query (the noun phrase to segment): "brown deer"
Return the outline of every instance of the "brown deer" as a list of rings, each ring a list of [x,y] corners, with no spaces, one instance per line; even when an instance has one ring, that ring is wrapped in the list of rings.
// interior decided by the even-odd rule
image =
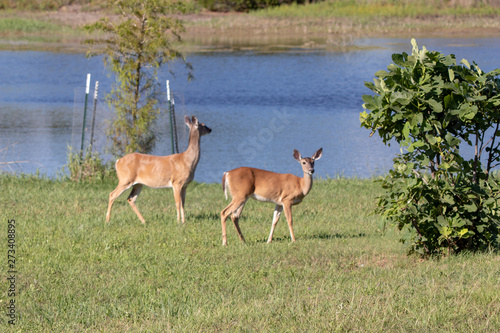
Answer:
[[[187,187],[194,177],[196,168],[200,158],[200,140],[201,136],[211,133],[211,129],[199,122],[195,116],[189,117],[185,115],[185,122],[189,129],[189,143],[185,152],[166,156],[158,156],[136,153],[129,154],[117,160],[115,166],[119,182],[115,190],[110,193],[108,208],[106,216],[106,222],[110,222],[111,211],[113,203],[124,191],[131,187],[133,188],[127,200],[134,211],[144,225],[145,220],[139,211],[135,203],[144,185],[153,188],[173,188],[174,197],[177,211],[177,220],[181,219],[183,224],[185,222],[184,209],[185,196]]]
[[[222,186],[227,199],[228,192],[232,197],[232,201],[221,213],[222,237],[223,246],[227,245],[226,230],[226,220],[232,213],[232,220],[235,226],[240,240],[244,243],[244,238],[239,227],[239,218],[245,204],[250,197],[259,201],[270,202],[276,204],[274,212],[271,230],[268,239],[268,243],[272,242],[273,232],[283,209],[288,223],[292,243],[295,241],[292,225],[292,215],[291,206],[299,204],[312,188],[314,168],[314,162],[322,157],[322,147],[311,157],[302,158],[300,153],[294,149],[293,157],[301,164],[304,175],[303,178],[290,174],[282,174],[254,168],[246,167],[241,167],[224,173],[222,180]]]

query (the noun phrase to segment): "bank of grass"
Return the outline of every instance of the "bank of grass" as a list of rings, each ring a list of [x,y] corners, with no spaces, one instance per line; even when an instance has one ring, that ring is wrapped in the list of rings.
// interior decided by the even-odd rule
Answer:
[[[305,201],[293,209],[296,242],[291,244],[284,216],[277,227],[273,244],[266,244],[273,209],[272,205],[250,201],[245,208],[240,225],[247,240],[247,244],[239,244],[234,226],[228,225],[228,248],[222,247],[219,213],[227,204],[219,184],[191,184],[187,194],[187,221],[185,225],[177,225],[172,190],[144,189],[137,203],[148,223],[144,227],[125,201],[125,195],[115,202],[111,223],[107,226],[104,221],[108,195],[115,185],[115,181],[93,184],[54,181],[33,177],[0,176],[3,250],[5,268],[7,263],[7,220],[16,219],[16,313],[19,317],[15,327],[8,326],[4,317],[1,326],[14,331],[59,332],[102,331],[109,332],[137,331],[160,332],[266,331],[309,332],[337,331],[392,332],[399,331],[491,332],[500,327],[500,260],[497,254],[479,253],[422,261],[415,257],[407,257],[397,241],[398,233],[391,229],[384,230],[379,218],[370,214],[381,188],[370,180],[350,179],[333,179],[317,181]],[[12,297],[8,296],[8,282],[2,277],[0,284],[0,303],[3,310]]]
[[[0,38],[5,40],[20,41],[43,42],[59,42],[76,38],[82,34],[79,30],[66,25],[60,24],[36,17],[28,18],[12,16],[14,17],[10,17],[0,18]]]
[[[17,18],[7,18],[0,20],[0,33],[12,32],[15,33],[27,33],[44,32],[51,33],[56,31],[61,27],[55,24],[38,20],[31,19]]]
[[[336,0],[301,5],[293,4],[253,11],[247,14],[233,14],[210,17],[198,21],[186,20],[186,40],[201,44],[240,44],[261,45],[271,44],[285,46],[289,43],[294,43],[305,47],[338,51],[350,47],[358,38],[385,37],[442,37],[459,35],[463,37],[477,37],[496,36],[500,30],[500,6],[493,3],[470,0],[443,1],[433,0],[419,1],[411,0]]]
[[[420,36],[448,36],[458,33],[462,36],[495,36],[500,30],[500,7],[496,1],[464,0],[427,0],[423,1],[409,0],[346,0],[326,1],[304,5],[287,5],[245,13],[212,13],[201,11],[199,5],[192,0],[187,2],[189,14],[180,16],[185,21],[186,31],[182,36],[185,42],[185,49],[189,51],[207,47],[229,46],[233,47],[285,45],[292,44],[328,48],[351,43],[354,39],[383,36],[411,37]],[[102,1],[63,1],[55,7],[58,11],[23,10],[31,0],[27,0],[24,6],[17,9],[0,12],[0,49],[36,49],[73,50],[84,53],[87,49],[81,42],[88,37],[81,28],[85,24],[94,22],[104,15],[109,16],[114,14],[104,9]]]
[[[500,4],[493,5],[483,1],[466,0],[458,1],[428,0],[418,1],[412,0],[332,0],[319,2],[312,4],[301,5],[293,4],[269,8],[252,12],[252,16],[263,17],[302,18],[341,18],[346,17],[355,19],[398,18],[411,18],[444,16],[467,17],[474,17],[496,16],[500,15]]]

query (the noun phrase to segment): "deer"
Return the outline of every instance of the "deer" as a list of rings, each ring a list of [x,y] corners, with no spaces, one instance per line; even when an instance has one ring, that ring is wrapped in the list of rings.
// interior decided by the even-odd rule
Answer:
[[[211,133],[211,129],[198,121],[195,116],[189,117],[185,115],[185,123],[189,129],[189,141],[187,149],[183,152],[165,156],[159,156],[137,153],[132,153],[124,156],[116,161],[115,166],[118,179],[118,186],[110,193],[108,207],[106,215],[106,222],[109,223],[111,215],[111,210],[114,202],[123,192],[132,187],[132,189],[127,199],[128,202],[142,223],[145,224],[145,220],[139,211],[136,205],[136,201],[144,185],[151,188],[173,188],[173,192],[177,211],[177,221],[182,220],[183,225],[185,222],[185,215],[184,206],[187,186],[194,178],[195,173],[200,157],[200,140],[201,136]]]
[[[241,242],[246,242],[239,226],[239,219],[245,205],[249,198],[264,202],[274,203],[275,207],[270,234],[266,243],[271,243],[275,228],[282,212],[284,210],[288,225],[292,242],[295,242],[292,224],[292,214],[291,207],[300,203],[311,190],[313,182],[314,162],[322,157],[322,148],[316,151],[312,157],[308,157],[302,158],[300,152],[294,149],[293,154],[294,158],[301,164],[303,173],[303,178],[290,174],[283,174],[250,167],[240,167],[223,173],[222,186],[227,200],[229,192],[233,200],[226,208],[221,211],[222,241],[223,246],[227,246],[226,227],[226,221],[230,214],[238,235]]]

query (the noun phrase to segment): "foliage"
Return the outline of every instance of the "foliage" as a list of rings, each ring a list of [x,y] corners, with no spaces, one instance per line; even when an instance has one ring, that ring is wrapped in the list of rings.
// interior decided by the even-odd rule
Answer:
[[[381,182],[387,193],[379,198],[377,212],[396,224],[400,230],[404,230],[402,242],[408,245],[409,251],[425,255],[432,255],[444,252],[459,252],[465,250],[480,250],[499,245],[499,212],[500,187],[497,177],[490,177],[491,170],[498,165],[500,154],[500,90],[499,69],[485,73],[475,64],[471,66],[465,58],[458,66],[454,56],[418,48],[416,41],[412,40],[413,49],[412,54],[393,54],[392,59],[394,63],[388,66],[388,70],[375,73],[374,83],[366,82],[366,86],[377,94],[363,96],[364,108],[372,112],[362,112],[360,119],[362,126],[377,132],[386,145],[395,140],[402,147],[401,154],[394,159],[394,168]],[[467,159],[459,150],[471,145],[474,149],[473,158]]]
[[[81,153],[73,152],[72,147],[68,147],[67,160],[67,165],[63,166],[63,171],[67,168],[69,172],[69,179],[73,181],[93,182],[98,181],[103,181],[104,179],[109,177],[112,172],[112,168],[104,163],[98,152],[92,151],[90,147],[86,149],[85,154]]]
[[[183,10],[183,3],[166,0],[146,0],[142,1],[134,0],[109,0],[109,6],[115,6],[120,12],[122,20],[118,22],[113,21],[106,17],[95,23],[85,27],[86,31],[93,32],[97,31],[103,34],[101,38],[89,39],[85,42],[91,46],[105,44],[104,48],[89,52],[89,56],[104,54],[104,62],[115,74],[117,80],[111,92],[107,97],[107,101],[115,111],[116,117],[108,129],[108,137],[112,142],[112,153],[117,156],[137,151],[144,153],[150,152],[154,147],[157,137],[153,129],[154,124],[159,112],[158,101],[161,95],[160,85],[157,81],[157,71],[163,65],[178,58],[182,59],[190,70],[190,64],[186,62],[184,57],[175,44],[181,41],[181,34],[184,30],[182,22],[168,14]]]

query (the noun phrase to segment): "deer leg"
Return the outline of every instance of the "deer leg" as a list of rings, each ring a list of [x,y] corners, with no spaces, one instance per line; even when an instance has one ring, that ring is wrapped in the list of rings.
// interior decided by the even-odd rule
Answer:
[[[292,222],[292,213],[291,209],[292,203],[290,202],[286,202],[288,203],[284,203],[283,208],[284,208],[285,216],[287,220],[289,228],[291,238],[292,242],[295,242],[295,239],[293,231]]]
[[[184,213],[182,205],[182,198],[181,192],[182,188],[179,186],[177,185],[173,187],[174,201],[175,199],[175,201],[177,213],[177,221],[178,223],[181,219],[182,216],[182,223],[184,223]],[[181,209],[182,206],[182,211]]]
[[[239,238],[242,242],[245,242],[245,240],[242,234],[241,230],[239,226],[239,219],[242,211],[246,202],[246,201],[233,213],[232,218],[233,223],[237,231]]]
[[[111,192],[109,196],[109,200],[108,207],[106,215],[106,222],[109,223],[111,215],[111,211],[114,201],[126,190],[131,186],[129,185],[121,185],[119,184],[116,188],[116,189]]]
[[[135,184],[133,187],[131,192],[127,199],[128,202],[142,223],[143,224],[145,224],[145,220],[139,211],[135,203],[136,200],[142,189],[143,185],[141,184]]]
[[[267,243],[271,243],[274,231],[280,217],[281,213],[283,209],[283,206],[279,205],[276,205],[275,208],[273,215],[273,218],[271,230],[269,236]]]
[[[186,193],[187,186],[185,186],[181,188],[181,216],[182,222],[184,225],[185,221],[185,213],[184,209]]]
[[[226,221],[229,216],[230,215],[237,211],[240,207],[240,206],[244,205],[246,201],[244,198],[239,200],[235,200],[234,197],[231,202],[226,208],[222,210],[221,215],[222,238],[223,242],[223,246],[227,246],[226,227]],[[239,227],[239,225],[237,229],[238,231]]]

